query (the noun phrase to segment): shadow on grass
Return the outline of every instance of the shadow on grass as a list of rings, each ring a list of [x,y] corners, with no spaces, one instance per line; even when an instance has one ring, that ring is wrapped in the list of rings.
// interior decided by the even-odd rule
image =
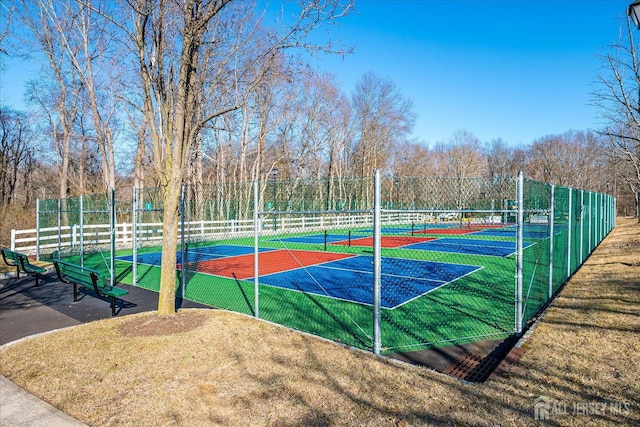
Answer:
[[[353,338],[354,341],[358,343],[360,348],[371,349],[371,342],[367,342],[359,336],[345,323],[316,297],[312,294],[308,292],[303,291],[303,289],[299,286],[297,282],[291,282],[296,288],[299,291],[311,302],[330,318],[339,328]]]
[[[255,310],[255,308],[251,303],[248,296],[245,291],[240,280],[236,276],[235,272],[232,272],[232,275],[235,282],[246,304],[247,308],[251,314],[251,315],[255,316],[256,315]]]

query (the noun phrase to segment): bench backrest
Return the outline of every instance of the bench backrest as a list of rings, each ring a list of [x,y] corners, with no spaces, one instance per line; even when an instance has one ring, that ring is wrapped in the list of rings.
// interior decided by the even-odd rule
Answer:
[[[19,265],[21,261],[20,260],[21,254],[18,253],[5,248],[2,248],[2,254],[5,264],[12,266]]]
[[[59,273],[67,278],[71,281],[82,285],[91,286],[97,285],[98,287],[102,287],[106,284],[104,278],[101,272],[90,268],[58,260],[54,260],[54,264]]]

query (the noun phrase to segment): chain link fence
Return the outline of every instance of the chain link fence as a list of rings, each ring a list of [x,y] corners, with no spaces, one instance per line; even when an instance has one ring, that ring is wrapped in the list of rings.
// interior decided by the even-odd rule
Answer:
[[[451,178],[397,177],[279,180],[275,176],[262,182],[184,185],[181,205],[180,238],[177,248],[177,290],[185,299],[254,316],[379,354],[405,353],[519,335],[615,225],[615,199],[608,195],[563,187],[517,178]],[[161,189],[135,189],[127,202],[116,202],[114,197],[90,196],[62,201],[39,201],[40,250],[52,248],[65,256],[76,256],[95,267],[112,255],[113,269],[117,281],[158,291],[164,209]],[[115,216],[114,227],[99,228],[98,223],[109,223],[110,214]],[[73,233],[74,224],[82,230],[79,244]]]

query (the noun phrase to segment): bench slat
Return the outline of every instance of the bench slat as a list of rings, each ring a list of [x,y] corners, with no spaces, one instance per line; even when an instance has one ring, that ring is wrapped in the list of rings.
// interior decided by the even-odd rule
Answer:
[[[115,298],[129,294],[128,290],[108,285],[105,282],[104,276],[98,271],[85,267],[69,263],[59,260],[54,260],[54,264],[59,278],[62,282],[74,284],[74,301],[78,300],[76,294],[78,285],[90,289],[97,293],[99,297],[107,296],[111,298],[112,315],[115,315]]]
[[[115,297],[126,295],[129,293],[128,290],[122,288],[107,286],[100,288],[101,293],[112,296],[117,296]]]
[[[46,273],[46,269],[42,267],[31,264],[27,256],[22,254],[19,254],[20,262],[23,269],[26,272],[35,274],[36,273]]]

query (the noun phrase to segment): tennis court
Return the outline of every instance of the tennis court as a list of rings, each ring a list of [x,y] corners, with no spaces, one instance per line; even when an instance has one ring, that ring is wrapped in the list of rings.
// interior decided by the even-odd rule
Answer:
[[[369,256],[317,251],[264,248],[260,248],[258,259],[260,284],[291,290],[319,295],[359,304],[372,305],[373,257]],[[478,266],[387,257],[382,257],[381,278],[382,287],[381,304],[384,308],[393,309],[399,306],[482,268]],[[253,247],[231,245],[192,248],[188,253],[189,267],[199,273],[241,280],[254,281],[254,262]],[[137,256],[138,264],[160,266],[161,252],[153,252]],[[117,260],[132,262],[134,256],[120,256]],[[177,253],[177,268],[181,269],[181,253]],[[310,236],[309,242],[315,242],[314,236]]]
[[[406,246],[412,244],[433,240],[433,238],[406,236],[381,236],[381,248],[397,248]],[[335,242],[332,244],[339,245],[373,247],[373,237],[361,237],[359,238],[351,239],[348,241],[341,241]]]

